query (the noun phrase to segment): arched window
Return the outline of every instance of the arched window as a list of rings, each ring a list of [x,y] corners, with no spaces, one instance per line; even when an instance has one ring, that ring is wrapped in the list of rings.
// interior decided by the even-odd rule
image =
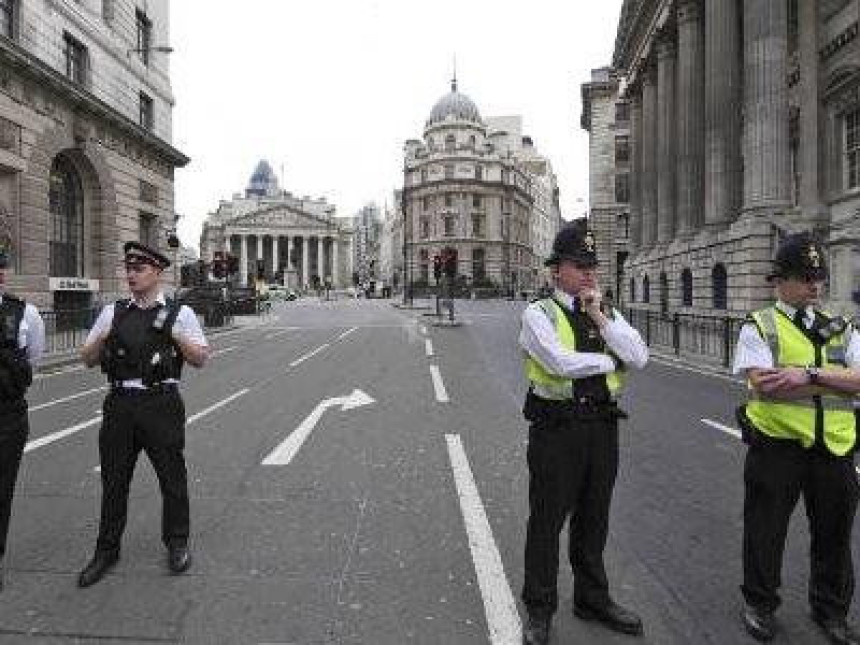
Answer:
[[[668,314],[669,306],[669,296],[668,279],[665,272],[661,272],[659,277],[660,291],[660,310],[663,315]]]
[[[642,291],[642,299],[643,303],[650,303],[650,282],[649,278],[646,274],[643,278]]]
[[[456,137],[452,134],[448,134],[445,139],[445,151],[454,151],[456,144]]]
[[[693,302],[693,279],[691,270],[689,268],[685,268],[682,272],[681,277],[681,298],[683,306],[692,306]]]
[[[636,283],[635,278],[631,277],[629,281],[629,298],[631,303],[636,303]]]
[[[51,216],[51,226],[49,232],[49,260],[50,276],[77,277],[84,277],[84,226],[83,219],[84,211],[82,182],[78,173],[68,158],[61,154],[55,158],[51,169],[49,181],[49,200]]]
[[[717,264],[712,271],[712,285],[713,307],[715,309],[727,310],[727,273],[723,264]]]

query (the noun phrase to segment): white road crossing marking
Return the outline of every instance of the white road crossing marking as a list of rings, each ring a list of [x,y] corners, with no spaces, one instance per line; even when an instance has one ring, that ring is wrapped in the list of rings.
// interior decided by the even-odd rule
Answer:
[[[331,343],[327,342],[322,345],[296,359],[289,364],[289,367],[294,367],[311,358],[320,352],[329,347]]]
[[[430,339],[425,339],[425,347],[426,357],[430,357],[434,356],[434,352],[432,342]]]
[[[505,574],[503,564],[494,540],[491,527],[478,492],[470,466],[459,435],[445,435],[450,460],[473,561],[482,597],[492,645],[519,645],[521,641],[521,625],[515,601]]]
[[[431,376],[437,402],[443,403],[447,403],[450,401],[439,369],[437,365],[431,365],[430,368]]]
[[[29,442],[25,445],[24,452],[25,453],[50,444],[101,422],[102,417],[99,415],[94,418],[71,427],[33,440]]]
[[[48,408],[59,404],[74,400],[94,393],[103,391],[107,389],[107,385],[95,388],[94,388],[44,403],[32,406],[29,406],[29,411],[32,412],[42,409]]]
[[[262,461],[262,465],[270,465],[281,466],[288,465],[300,449],[328,408],[340,405],[342,412],[375,403],[374,399],[360,390],[356,389],[348,396],[331,398],[321,401],[293,432]]]
[[[737,429],[703,417],[700,421],[705,424],[720,431],[730,435],[738,439],[741,439],[741,432]]]
[[[193,415],[186,420],[186,426],[191,424],[197,421],[201,418],[228,404],[234,400],[246,394],[249,390],[247,387],[237,392]]]

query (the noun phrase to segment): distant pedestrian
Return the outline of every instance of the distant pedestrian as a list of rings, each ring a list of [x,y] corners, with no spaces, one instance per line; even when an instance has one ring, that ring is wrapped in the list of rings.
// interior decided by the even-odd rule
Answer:
[[[813,618],[831,643],[844,644],[860,643],[847,618],[855,585],[850,539],[858,500],[858,482],[853,459],[857,438],[857,424],[853,406],[860,392],[860,334],[847,319],[833,316],[816,308],[828,275],[824,250],[809,233],[791,234],[779,247],[771,280],[775,283],[776,303],[752,313],[740,333],[733,371],[747,375],[750,400],[738,412],[748,447],[744,469],[743,596],[746,603],[741,616],[748,633],[760,641],[772,640],[778,628],[774,614],[780,603],[781,566],[789,519],[799,499],[803,495],[810,532],[811,569],[808,594]]]
[[[119,559],[121,538],[126,524],[129,489],[139,451],[145,451],[158,478],[163,500],[162,540],[168,552],[167,564],[172,573],[182,573],[190,566],[191,558],[188,548],[189,526],[189,504],[186,465],[183,453],[185,438],[185,409],[178,387],[184,362],[201,368],[208,357],[208,346],[195,314],[190,308],[165,298],[160,286],[161,272],[170,265],[169,260],[156,250],[135,241],[124,245],[126,275],[132,297],[104,308],[91,331],[82,350],[83,361],[89,368],[101,364],[111,388],[104,402],[104,414],[99,439],[102,488],[101,516],[95,554],[79,576],[79,586],[86,587],[98,582]]]
[[[525,551],[525,578],[522,596],[529,616],[522,640],[528,645],[542,645],[549,640],[550,622],[558,606],[557,583],[560,532],[569,516],[569,556],[574,578],[573,614],[582,619],[599,621],[614,631],[637,635],[643,632],[641,618],[612,600],[602,555],[607,541],[610,505],[618,466],[618,420],[626,416],[616,405],[627,367],[641,368],[647,363],[648,351],[640,336],[616,311],[602,306],[596,275],[597,257],[593,235],[582,221],[565,226],[556,236],[548,265],[552,267],[557,289],[550,296],[533,302],[523,313],[520,344],[525,353],[525,372],[530,385],[523,412],[530,425],[527,457],[529,472],[529,515]]]
[[[26,393],[32,382],[34,365],[41,355],[45,344],[45,333],[43,321],[35,307],[5,290],[6,273],[9,263],[7,252],[0,248],[0,416],[0,591],[4,584],[4,559],[14,491],[20,463],[29,431]]]

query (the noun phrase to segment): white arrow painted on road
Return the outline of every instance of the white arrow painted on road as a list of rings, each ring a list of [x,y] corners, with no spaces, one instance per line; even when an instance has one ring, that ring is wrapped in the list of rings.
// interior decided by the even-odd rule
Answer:
[[[356,388],[351,395],[326,399],[319,403],[316,407],[288,437],[263,460],[262,464],[281,466],[289,464],[313,430],[327,409],[334,407],[341,406],[341,411],[347,411],[375,403],[374,399],[362,391]]]

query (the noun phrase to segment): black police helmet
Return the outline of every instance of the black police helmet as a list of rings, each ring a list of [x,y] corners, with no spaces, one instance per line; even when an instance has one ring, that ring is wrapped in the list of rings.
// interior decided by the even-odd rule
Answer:
[[[807,232],[803,232],[788,235],[779,246],[775,258],[773,271],[768,277],[768,281],[777,278],[798,278],[808,280],[826,280],[829,274],[824,249],[812,234]]]
[[[553,243],[551,257],[544,262],[548,266],[558,265],[562,260],[570,260],[578,266],[585,268],[594,267],[598,264],[594,234],[589,230],[586,219],[579,219],[563,226],[557,234]]]

